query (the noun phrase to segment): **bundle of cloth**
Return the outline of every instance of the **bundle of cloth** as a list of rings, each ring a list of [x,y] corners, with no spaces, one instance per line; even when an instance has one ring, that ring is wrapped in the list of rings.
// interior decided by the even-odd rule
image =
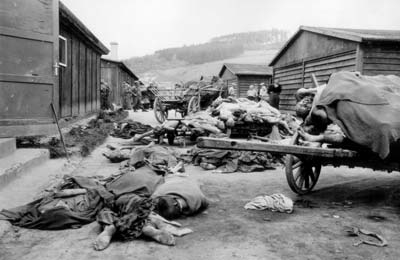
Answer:
[[[116,148],[108,145],[109,150],[102,154],[107,158],[113,163],[121,163],[121,169],[123,172],[136,169],[146,165],[159,174],[164,175],[171,173],[184,171],[183,167],[183,163],[180,163],[180,157],[181,153],[174,149],[168,147],[157,145],[155,143],[151,143],[145,146],[129,147]],[[170,171],[172,168],[173,172]]]
[[[182,121],[183,124],[191,129],[195,129],[195,130],[204,132],[212,134],[222,134],[225,129],[225,125],[222,121],[215,117],[211,116],[209,112],[207,111],[199,111],[199,112],[186,116]]]
[[[128,120],[117,123],[115,123],[113,132],[109,135],[120,138],[125,139],[129,139],[135,136],[136,135],[143,134],[153,129],[153,127],[149,125],[143,124],[139,122],[131,120]]]
[[[280,159],[277,157],[273,157],[271,154],[262,152],[240,151],[221,150],[211,149],[204,149],[196,147],[181,155],[182,159],[206,170],[212,170],[217,173],[232,173],[238,171],[245,172],[262,171],[268,169],[274,169],[276,165],[278,165]]]

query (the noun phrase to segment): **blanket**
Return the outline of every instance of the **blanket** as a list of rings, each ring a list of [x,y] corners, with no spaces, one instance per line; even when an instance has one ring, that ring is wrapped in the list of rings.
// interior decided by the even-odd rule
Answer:
[[[77,228],[83,225],[90,223],[95,220],[97,213],[103,208],[107,201],[111,200],[113,196],[101,185],[93,179],[82,177],[67,177],[67,178],[62,188],[82,188],[87,189],[87,194],[75,196],[68,198],[57,198],[52,194],[22,206],[8,210],[3,209],[0,213],[0,219],[7,220],[14,225],[27,228],[49,230],[57,230],[69,228]]]
[[[187,177],[181,176],[170,176],[167,178],[165,178],[165,182],[157,187],[153,194],[152,193],[152,198],[156,198],[161,196],[170,195],[175,195],[179,196],[185,200],[188,206],[189,207],[185,208],[183,214],[188,215],[192,215],[208,207],[208,201],[198,185],[195,181],[191,180]]]
[[[326,87],[322,92],[316,106],[325,108],[329,119],[340,127],[348,138],[357,144],[367,147],[384,159],[389,155],[392,146],[399,140],[400,136],[400,78],[392,75],[388,76],[363,76],[357,73],[349,72],[339,72],[332,75]]]

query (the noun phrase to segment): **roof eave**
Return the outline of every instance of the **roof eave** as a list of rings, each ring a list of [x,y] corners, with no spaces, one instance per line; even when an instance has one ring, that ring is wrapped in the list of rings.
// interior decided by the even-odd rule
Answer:
[[[237,73],[234,75],[241,76],[272,76],[272,73]]]
[[[102,57],[101,56],[101,60],[102,60],[113,63],[117,64],[122,67],[122,69],[128,73],[131,77],[135,78],[135,80],[139,80],[139,78],[132,72],[133,71],[129,69],[124,62],[115,60],[109,59]]]
[[[224,63],[223,65],[218,75],[219,75],[220,79],[221,78],[226,68],[226,66]]]
[[[328,30],[324,28],[313,27],[305,26],[300,26],[300,29],[306,31],[313,32],[319,34],[325,35],[337,38],[344,39],[356,42],[360,42],[364,39],[362,37],[350,34],[352,33],[350,32],[345,32],[335,31],[335,29],[333,28]]]
[[[377,37],[363,37],[362,40],[362,42],[398,42],[396,43],[400,42],[400,39],[396,38],[398,39],[389,39],[387,38],[385,39]]]
[[[329,32],[326,30],[320,29],[320,28],[304,26],[300,26],[298,30],[295,33],[284,45],[278,52],[269,64],[269,66],[273,66],[282,55],[298,37],[302,31],[307,31],[319,34],[326,35],[337,38],[346,39],[352,41],[358,42],[362,42],[364,40],[360,37],[337,32]]]
[[[100,41],[70,10],[60,1],[59,4],[59,11],[61,15],[60,19],[63,17],[78,31],[96,48],[99,53],[104,54],[108,54],[109,52],[108,48],[102,43]]]

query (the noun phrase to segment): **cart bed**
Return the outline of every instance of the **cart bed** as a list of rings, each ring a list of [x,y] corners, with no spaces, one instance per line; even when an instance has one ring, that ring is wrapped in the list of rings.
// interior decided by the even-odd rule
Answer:
[[[290,145],[274,144],[256,141],[248,141],[228,139],[211,138],[207,137],[202,137],[198,139],[197,146],[201,148],[209,148],[231,150],[242,150],[263,152],[267,152],[285,154],[292,154],[298,156],[309,156],[329,158],[354,158],[359,154],[355,151],[338,148],[331,148],[309,147],[297,145]]]

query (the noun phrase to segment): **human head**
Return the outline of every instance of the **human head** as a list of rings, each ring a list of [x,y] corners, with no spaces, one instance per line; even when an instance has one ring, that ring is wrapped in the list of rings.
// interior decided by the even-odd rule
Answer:
[[[310,130],[309,133],[314,134],[318,134],[322,133],[326,130],[328,125],[331,123],[329,119],[326,111],[324,107],[323,107],[318,106],[314,107],[305,120],[305,126],[310,126]]]
[[[155,199],[155,211],[161,216],[167,219],[175,219],[181,216],[181,210],[180,205],[177,199],[174,195],[164,195],[166,196],[162,196]]]
[[[295,107],[295,111],[296,115],[304,120],[309,114],[312,108],[313,98],[312,96],[306,96],[300,100],[296,105]]]

